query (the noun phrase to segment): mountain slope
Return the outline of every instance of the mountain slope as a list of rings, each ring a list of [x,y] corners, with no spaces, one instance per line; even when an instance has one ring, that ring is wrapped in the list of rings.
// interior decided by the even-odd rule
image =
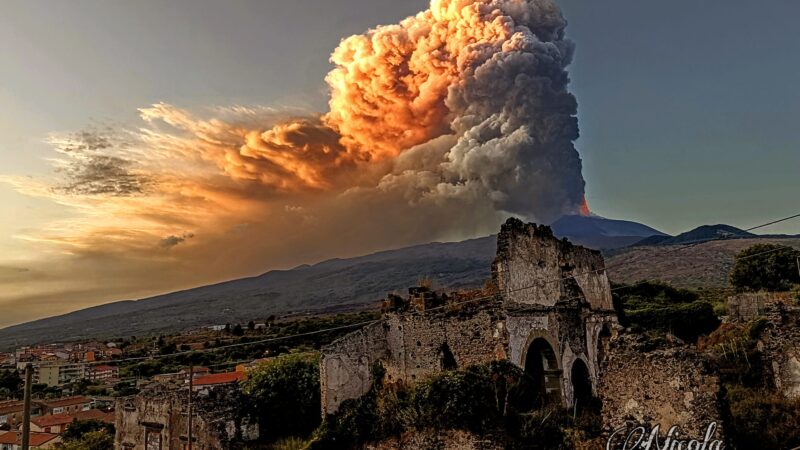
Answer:
[[[491,236],[455,243],[434,243],[377,253],[351,259],[333,259],[310,266],[306,265],[289,270],[271,271],[256,277],[240,279],[135,301],[122,301],[94,307],[55,317],[38,320],[0,330],[0,348],[34,342],[135,335],[172,331],[205,325],[244,322],[277,314],[335,311],[359,308],[376,302],[388,293],[418,284],[421,277],[431,278],[435,287],[449,290],[479,286],[490,278],[490,265],[495,253],[496,237]]]
[[[608,219],[597,216],[569,215],[561,217],[550,226],[556,236],[568,238],[572,242],[592,248],[603,249],[611,249],[629,246],[646,238],[655,236],[659,237],[668,236],[653,228],[636,222],[621,220]]]

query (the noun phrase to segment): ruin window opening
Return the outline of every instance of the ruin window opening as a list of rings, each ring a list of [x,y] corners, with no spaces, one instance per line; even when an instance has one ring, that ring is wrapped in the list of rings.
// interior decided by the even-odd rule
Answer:
[[[440,365],[442,370],[454,370],[458,368],[458,365],[454,356],[452,352],[447,343],[444,343],[440,349]]]

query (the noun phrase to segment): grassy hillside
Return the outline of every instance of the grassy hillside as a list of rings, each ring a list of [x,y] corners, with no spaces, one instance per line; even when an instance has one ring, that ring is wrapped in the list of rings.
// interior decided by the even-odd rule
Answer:
[[[800,238],[778,239],[765,239],[740,239],[713,241],[691,246],[656,246],[628,248],[614,253],[606,257],[606,263],[612,280],[619,283],[632,283],[642,280],[660,280],[678,287],[689,288],[712,288],[725,287],[728,283],[728,274],[733,264],[734,257],[738,252],[755,244],[771,242],[800,248]]]

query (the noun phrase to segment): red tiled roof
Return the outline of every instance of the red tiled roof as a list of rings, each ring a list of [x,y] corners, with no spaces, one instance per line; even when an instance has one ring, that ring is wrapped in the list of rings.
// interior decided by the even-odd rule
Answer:
[[[77,412],[73,414],[67,414],[63,413],[59,414],[40,416],[32,419],[31,422],[35,424],[41,428],[68,424],[75,420],[96,420],[108,423],[114,423],[115,418],[113,413],[109,413],[96,409],[89,409],[91,410]]]
[[[30,432],[30,445],[34,447],[42,445],[58,437],[56,434],[44,433]],[[0,434],[0,444],[21,445],[22,437],[22,433],[14,431],[15,432],[7,432],[3,434]]]
[[[23,402],[19,401],[8,401],[6,402],[0,402],[0,414],[4,415],[10,413],[23,411],[24,407]]]
[[[42,401],[43,404],[51,408],[69,406],[88,403],[93,402],[90,398],[82,396],[77,396],[73,397],[69,397]]]
[[[75,418],[79,420],[96,420],[112,424],[115,422],[115,414],[112,412],[107,412],[97,409],[89,409],[91,410],[77,412],[72,415]]]
[[[234,383],[245,379],[247,375],[243,372],[227,372],[225,373],[221,373],[208,375],[196,378],[193,383],[194,386],[212,385],[219,384],[225,384]]]
[[[73,419],[73,416],[68,414],[56,414],[54,415],[49,415],[41,416],[31,419],[31,422],[41,428],[67,424],[71,423]]]

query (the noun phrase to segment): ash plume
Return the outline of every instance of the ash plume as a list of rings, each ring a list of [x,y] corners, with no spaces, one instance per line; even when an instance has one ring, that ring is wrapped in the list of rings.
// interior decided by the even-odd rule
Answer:
[[[565,36],[566,21],[552,0],[432,0],[429,8],[394,25],[380,26],[342,40],[330,57],[333,67],[326,77],[330,97],[328,111],[313,112],[238,105],[190,111],[160,102],[138,110],[143,123],[125,127],[91,127],[77,133],[55,134],[47,141],[55,148],[55,180],[42,181],[31,177],[0,175],[0,182],[12,184],[21,194],[47,199],[74,212],[18,237],[28,242],[56,247],[66,262],[44,261],[32,268],[38,273],[63,273],[63,279],[80,281],[72,275],[91,273],[121,296],[130,296],[138,289],[163,290],[241,276],[257,268],[292,266],[336,256],[354,255],[437,240],[458,240],[490,234],[510,214],[546,224],[565,214],[590,213],[585,205],[581,161],[573,143],[578,138],[577,102],[568,89],[568,71],[575,47]],[[97,288],[92,301],[106,300],[110,292]],[[187,229],[204,239],[190,239]],[[77,300],[88,301],[84,292]]]
[[[330,110],[321,120],[339,135],[347,154],[339,154],[341,160],[374,162],[398,157],[412,149],[427,156],[425,166],[413,166],[409,157],[387,175],[414,182],[417,199],[471,198],[477,201],[489,201],[494,209],[546,222],[580,210],[585,192],[580,158],[573,144],[578,136],[576,99],[567,91],[569,80],[566,70],[572,59],[574,46],[565,36],[566,23],[558,7],[550,0],[433,0],[429,9],[396,25],[383,26],[343,40],[330,59],[336,66],[325,78],[331,89]],[[445,140],[453,145],[443,147]]]

